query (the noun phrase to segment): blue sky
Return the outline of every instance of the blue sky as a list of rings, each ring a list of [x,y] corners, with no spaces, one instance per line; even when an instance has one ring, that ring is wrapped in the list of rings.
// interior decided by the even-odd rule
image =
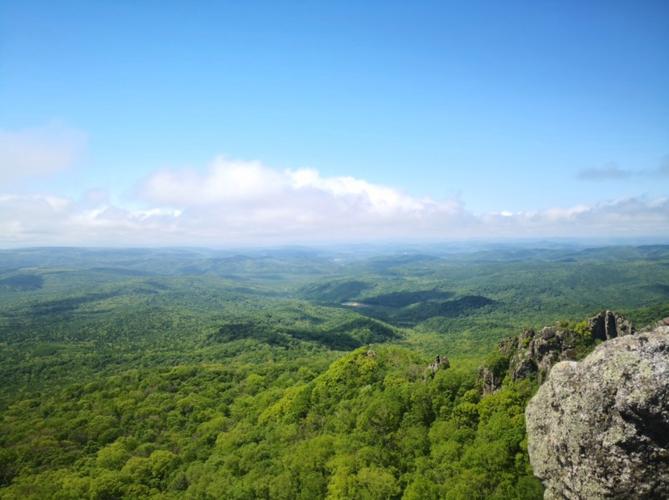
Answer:
[[[0,134],[0,195],[5,195],[4,224],[15,233],[4,244],[103,243],[122,235],[132,242],[140,239],[117,226],[157,213],[176,220],[151,221],[155,238],[166,243],[217,243],[308,240],[315,228],[354,211],[371,210],[357,228],[336,230],[337,238],[358,240],[397,219],[397,235],[435,238],[522,234],[528,236],[615,235],[622,221],[648,236],[669,234],[669,4],[665,2],[474,2],[21,2],[0,2]],[[98,239],[84,238],[85,227],[61,227],[53,234],[44,233],[44,213],[25,215],[46,197],[57,198],[73,222],[96,211]],[[250,199],[231,202],[228,188],[203,194],[211,183],[237,182],[246,167],[257,183]],[[283,197],[304,197],[283,219],[260,220],[257,212],[281,211]],[[220,212],[258,228],[252,235],[219,223]],[[317,171],[318,180],[300,184],[285,171]],[[278,222],[294,228],[282,234],[261,230]],[[191,198],[174,193],[176,184],[187,182]],[[387,196],[407,201],[394,213]],[[282,184],[282,194],[267,191],[265,183]],[[619,207],[637,206],[632,216]],[[380,217],[379,192],[385,193]],[[371,187],[343,182],[350,178]],[[113,234],[100,228],[116,225]]]

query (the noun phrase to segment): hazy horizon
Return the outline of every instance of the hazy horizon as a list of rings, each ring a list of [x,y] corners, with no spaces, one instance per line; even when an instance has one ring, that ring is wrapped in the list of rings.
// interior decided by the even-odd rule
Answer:
[[[575,250],[611,248],[634,248],[652,246],[669,246],[669,237],[639,237],[557,238],[497,239],[474,238],[455,240],[414,241],[389,240],[385,241],[363,242],[348,241],[342,242],[333,241],[327,242],[298,242],[281,244],[213,245],[166,245],[162,244],[150,245],[113,244],[97,245],[57,245],[39,244],[27,246],[15,245],[0,245],[0,251],[22,251],[55,249],[62,250],[105,251],[178,251],[240,253],[267,253],[293,251],[328,253],[360,253],[372,255],[421,253],[430,254],[458,254],[499,249],[522,250]]]

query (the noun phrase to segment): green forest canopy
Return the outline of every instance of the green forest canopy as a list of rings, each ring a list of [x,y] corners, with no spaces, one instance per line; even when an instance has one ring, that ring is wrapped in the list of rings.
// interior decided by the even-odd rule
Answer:
[[[489,251],[411,259],[407,255],[344,259],[327,254],[231,255],[200,251],[25,250],[0,252],[0,374],[5,382],[0,390],[0,498],[453,498],[542,498],[542,485],[532,476],[525,445],[523,409],[536,388],[535,381],[505,382],[501,390],[484,396],[478,374],[479,365],[499,366],[494,344],[502,337],[559,320],[580,320],[603,308],[616,308],[642,325],[669,314],[669,247],[545,250]],[[431,374],[426,365],[438,354],[450,356],[451,367]]]

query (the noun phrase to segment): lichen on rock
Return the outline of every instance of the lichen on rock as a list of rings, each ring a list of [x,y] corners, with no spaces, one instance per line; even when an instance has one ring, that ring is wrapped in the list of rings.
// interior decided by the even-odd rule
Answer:
[[[589,499],[608,498],[669,498],[669,326],[657,326],[653,331],[614,338],[601,344],[581,362],[563,361],[553,366],[548,378],[527,406],[526,415],[529,454],[535,475],[543,481],[546,488],[545,498]]]

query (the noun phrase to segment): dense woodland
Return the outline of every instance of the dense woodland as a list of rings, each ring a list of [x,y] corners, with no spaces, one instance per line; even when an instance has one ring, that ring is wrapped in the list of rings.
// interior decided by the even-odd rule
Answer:
[[[537,250],[509,247],[480,248],[469,253],[443,247],[412,251],[347,249],[320,251],[301,249],[237,252],[190,250],[29,249],[0,252],[0,498],[321,498],[410,499],[542,498],[542,485],[532,476],[525,445],[524,406],[536,389],[536,381],[504,382],[501,390],[484,396],[477,372],[482,364],[501,372],[506,368],[495,347],[499,340],[531,326],[581,320],[604,308],[617,309],[641,326],[669,314],[669,246],[581,248],[563,246]],[[427,367],[437,354],[449,356],[451,366],[432,373]]]

